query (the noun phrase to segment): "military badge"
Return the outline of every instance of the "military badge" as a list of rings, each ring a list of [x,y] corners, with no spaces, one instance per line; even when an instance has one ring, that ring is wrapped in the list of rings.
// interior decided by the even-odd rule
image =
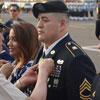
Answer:
[[[57,64],[63,64],[64,62],[64,60],[59,59],[58,61],[57,59]]]
[[[59,79],[54,79],[53,82],[53,87],[58,87]]]
[[[90,97],[91,85],[86,78],[85,78],[81,85],[80,86],[80,98],[83,100],[89,100]],[[86,95],[84,94],[89,93]]]
[[[50,76],[58,78],[60,77],[61,69],[62,71],[62,66],[58,65],[56,66],[55,66],[51,74],[50,75]]]
[[[68,45],[71,45],[71,42],[68,42]]]
[[[41,58],[40,59],[38,63],[39,65],[40,63],[41,62],[45,59]]]
[[[55,55],[55,50],[53,50],[49,53],[53,55],[54,53]]]

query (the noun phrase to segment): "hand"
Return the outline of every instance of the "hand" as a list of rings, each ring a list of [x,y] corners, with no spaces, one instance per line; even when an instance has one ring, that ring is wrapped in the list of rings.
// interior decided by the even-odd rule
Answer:
[[[30,84],[35,83],[37,80],[37,72],[35,70],[37,69],[38,65],[33,65],[35,66],[32,66],[28,69],[27,70],[22,76],[20,79],[21,85],[22,83],[22,88],[24,88]]]
[[[0,69],[2,66],[3,65],[5,64],[8,63],[8,61],[1,59],[0,62]]]
[[[8,78],[11,74],[13,70],[12,64],[11,63],[7,63],[3,65],[2,66],[0,69],[0,71],[3,75],[4,73],[4,75],[8,80]]]
[[[44,75],[42,76],[47,76],[48,78],[48,76],[53,69],[54,65],[54,60],[50,58],[47,58],[43,60],[39,65],[39,74]]]
[[[38,100],[46,100],[47,94],[47,82],[48,76],[52,70],[54,66],[54,61],[50,58],[46,58],[48,59],[44,59],[43,62],[42,61],[39,65],[39,70],[37,82],[33,91],[31,94],[30,98],[25,99],[27,100],[33,100],[34,98]]]

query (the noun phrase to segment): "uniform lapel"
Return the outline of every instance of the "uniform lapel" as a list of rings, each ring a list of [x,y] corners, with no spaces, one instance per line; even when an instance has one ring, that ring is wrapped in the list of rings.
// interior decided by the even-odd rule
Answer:
[[[69,33],[65,38],[60,41],[49,53],[45,58],[53,58],[58,51],[60,50],[63,45],[65,45],[66,42],[71,41],[73,40],[71,39]]]
[[[43,47],[42,45],[38,52],[34,60],[33,66],[34,65],[38,63],[38,62],[41,57],[43,51]]]
[[[44,57],[47,58],[53,58],[58,51],[60,50],[63,45],[65,45],[66,42],[71,41],[73,40],[71,39],[69,33],[65,38],[60,41],[49,53],[49,54]],[[40,58],[41,58],[41,57],[43,50],[43,45],[39,50],[35,58],[34,63],[33,65],[38,63]]]

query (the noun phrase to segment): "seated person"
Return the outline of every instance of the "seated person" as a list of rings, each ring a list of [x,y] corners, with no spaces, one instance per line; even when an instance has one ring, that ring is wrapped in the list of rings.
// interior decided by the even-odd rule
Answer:
[[[5,59],[2,61],[8,60],[6,61],[13,62],[14,61],[14,57],[10,56],[9,54],[9,50],[6,46],[6,45],[3,44],[3,42],[4,38],[2,34],[4,31],[8,31],[9,30],[8,27],[7,27],[1,23],[0,24],[0,60],[3,59]],[[1,65],[1,64],[0,63],[0,65]]]

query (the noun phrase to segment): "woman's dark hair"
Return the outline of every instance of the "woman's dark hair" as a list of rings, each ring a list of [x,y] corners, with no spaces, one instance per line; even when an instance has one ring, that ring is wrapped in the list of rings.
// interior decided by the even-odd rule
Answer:
[[[11,25],[11,27],[14,31],[15,36],[17,43],[18,41],[19,47],[23,55],[24,63],[26,63],[30,60],[34,59],[38,50],[40,46],[40,43],[38,39],[38,33],[36,28],[33,24],[23,21],[16,23]]]

